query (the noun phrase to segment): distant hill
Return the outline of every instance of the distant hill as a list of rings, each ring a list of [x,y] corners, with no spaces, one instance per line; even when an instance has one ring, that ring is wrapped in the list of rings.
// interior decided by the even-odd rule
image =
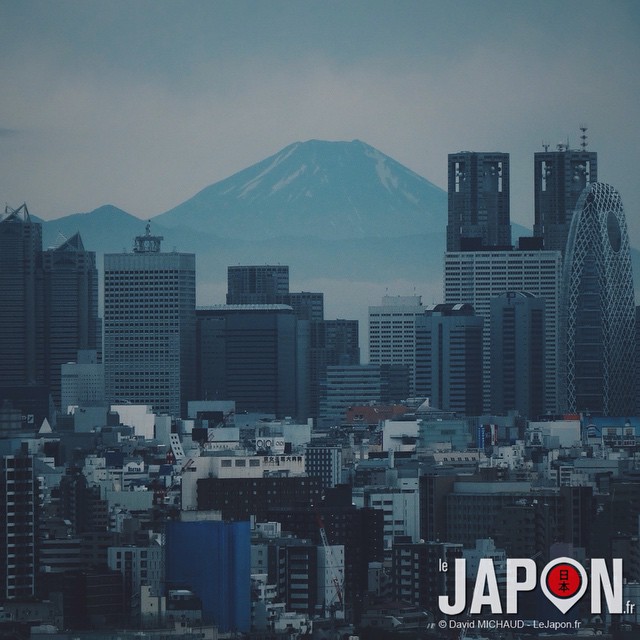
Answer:
[[[292,144],[262,161],[204,189],[181,205],[153,218],[154,223],[167,227],[187,227],[198,231],[211,232],[220,237],[253,240],[278,237],[284,235],[296,237],[339,238],[398,237],[415,233],[421,234],[427,229],[443,229],[446,224],[447,195],[443,190],[374,148],[360,141],[338,142],[311,140]]]

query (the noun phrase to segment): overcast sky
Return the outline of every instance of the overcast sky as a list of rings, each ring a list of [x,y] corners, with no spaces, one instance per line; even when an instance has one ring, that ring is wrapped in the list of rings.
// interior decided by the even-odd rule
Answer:
[[[640,146],[640,1],[414,1],[392,0],[292,1],[0,0],[0,197],[14,208],[26,201],[32,213],[47,218],[88,211],[108,202],[142,218],[164,212],[215,182],[274,153],[290,143],[310,139],[363,140],[445,189],[447,153],[463,150],[500,151],[511,153],[512,221],[533,226],[533,154],[545,142],[579,144],[579,124],[588,124],[589,149],[599,152],[599,178],[621,191],[634,246],[640,246],[640,185],[635,164]]]

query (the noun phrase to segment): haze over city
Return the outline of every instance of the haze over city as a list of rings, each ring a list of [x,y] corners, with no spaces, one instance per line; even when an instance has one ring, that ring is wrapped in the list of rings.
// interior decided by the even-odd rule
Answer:
[[[511,154],[512,221],[531,228],[533,217],[533,153],[561,141],[579,147],[579,124],[588,125],[589,148],[599,153],[602,181],[612,183],[622,194],[633,246],[640,244],[640,193],[633,159],[640,142],[637,126],[640,7],[634,2],[510,2],[377,2],[79,2],[5,1],[0,4],[0,40],[2,96],[0,193],[11,207],[26,201],[34,215],[50,219],[111,203],[143,219],[175,207],[201,189],[295,142],[311,139],[363,140],[446,189],[446,154],[464,149],[505,151]]]

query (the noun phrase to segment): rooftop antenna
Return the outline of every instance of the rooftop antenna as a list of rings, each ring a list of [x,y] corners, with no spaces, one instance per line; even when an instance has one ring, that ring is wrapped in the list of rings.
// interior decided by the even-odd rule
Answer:
[[[542,143],[542,147],[546,153],[551,145],[547,142],[546,143],[543,139]]]
[[[586,124],[582,123],[580,126],[581,135],[580,136],[581,141],[580,145],[583,151],[586,151],[586,149],[588,145],[588,139],[587,132],[588,128]]]

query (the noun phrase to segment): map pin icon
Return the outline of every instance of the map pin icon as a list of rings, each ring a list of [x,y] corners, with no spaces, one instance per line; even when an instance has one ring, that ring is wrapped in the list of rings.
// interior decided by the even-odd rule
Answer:
[[[587,574],[583,566],[572,558],[562,557],[553,560],[545,566],[541,576],[541,587],[545,595],[563,614],[568,612],[574,604],[580,600],[587,588],[588,581]]]

